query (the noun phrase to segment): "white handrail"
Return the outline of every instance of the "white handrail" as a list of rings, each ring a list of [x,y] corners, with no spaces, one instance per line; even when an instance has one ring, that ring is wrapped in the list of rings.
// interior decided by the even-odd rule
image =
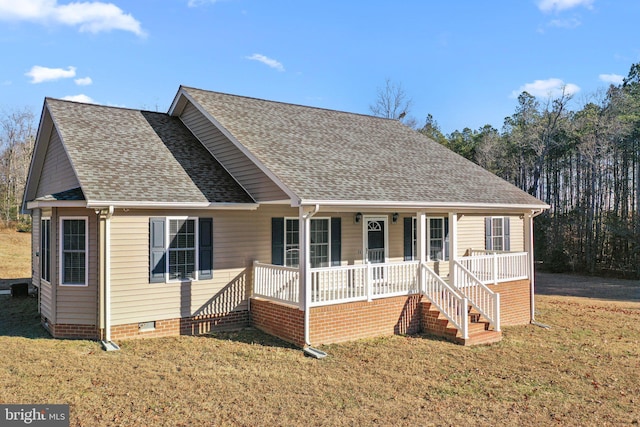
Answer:
[[[365,300],[370,301],[377,298],[418,293],[418,269],[419,263],[414,261],[394,263],[372,263],[334,267],[311,268],[311,305],[315,306]]]
[[[426,263],[421,263],[421,289],[424,296],[460,331],[463,339],[468,339],[468,308],[469,302],[467,297],[461,295],[430,268]]]
[[[456,260],[462,265],[478,279],[484,284],[496,284],[507,281],[527,279],[529,277],[528,270],[528,253],[524,252],[508,252],[476,250],[469,249],[469,253],[473,254]],[[485,253],[481,255],[476,255],[479,253]]]
[[[458,283],[455,285],[460,293],[469,299],[469,303],[483,316],[488,320],[493,327],[495,331],[500,331],[500,295],[490,289],[463,265],[454,259],[454,267],[456,270],[456,276]]]
[[[264,264],[254,261],[253,296],[257,296],[292,304],[299,304],[299,269],[295,268],[268,264]]]

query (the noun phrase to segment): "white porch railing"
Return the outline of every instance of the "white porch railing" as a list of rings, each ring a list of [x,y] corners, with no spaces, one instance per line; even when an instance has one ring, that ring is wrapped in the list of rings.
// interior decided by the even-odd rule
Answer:
[[[454,261],[455,275],[457,283],[457,288],[460,293],[468,298],[469,304],[473,306],[481,315],[489,321],[495,331],[500,331],[500,295],[490,289],[469,271],[464,265],[457,261]]]
[[[311,306],[317,306],[363,300],[371,300],[377,298],[418,293],[418,261],[409,261],[411,262],[366,264],[311,269]]]
[[[464,339],[468,339],[468,307],[469,303],[468,298],[459,294],[453,287],[448,284],[437,274],[433,270],[423,263],[421,267],[422,292],[429,301],[437,307],[440,311],[461,333]]]
[[[290,267],[278,266],[270,264],[264,264],[254,261],[254,278],[253,295],[287,303],[299,304],[299,269]]]
[[[463,266],[483,284],[495,284],[507,281],[520,280],[528,278],[528,254],[525,252],[507,252],[468,250],[473,256],[463,257],[457,261]]]

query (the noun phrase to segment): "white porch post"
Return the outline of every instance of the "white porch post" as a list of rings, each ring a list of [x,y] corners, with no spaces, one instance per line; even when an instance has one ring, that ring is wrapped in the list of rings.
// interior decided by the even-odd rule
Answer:
[[[309,248],[310,236],[310,215],[304,211],[304,207],[300,205],[299,212],[299,305],[302,310],[306,310],[309,306],[310,302],[310,291],[309,289],[311,280],[310,263],[310,252]]]
[[[417,259],[421,263],[426,262],[426,247],[427,249],[426,240],[426,216],[425,212],[417,212],[416,231],[416,243]]]
[[[457,213],[453,212],[449,212],[448,216],[449,240],[449,267],[450,285],[457,287],[457,279],[456,275],[455,262],[457,259]]]
[[[535,297],[534,292],[535,288],[534,279],[535,274],[534,265],[534,251],[533,228],[533,214],[531,213],[524,216],[524,241],[525,249],[528,255],[528,274],[530,282],[530,304],[531,310],[530,317],[532,321],[535,319]]]
[[[422,264],[426,262],[426,217],[425,212],[417,212],[416,227],[416,250],[417,252],[416,257],[420,264],[419,270],[418,271],[422,272]],[[424,277],[421,273],[419,276],[420,283],[419,284],[420,289],[424,292],[425,288]]]

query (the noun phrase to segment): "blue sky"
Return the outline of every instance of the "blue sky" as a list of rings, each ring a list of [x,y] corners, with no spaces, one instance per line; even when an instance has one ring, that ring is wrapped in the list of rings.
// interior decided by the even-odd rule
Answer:
[[[609,0],[381,1],[175,0],[97,1],[39,0],[0,0],[0,48],[3,56],[0,71],[0,110],[28,107],[39,115],[45,96],[166,112],[180,84],[216,91],[366,114],[387,78],[401,85],[412,100],[411,114],[421,126],[430,112],[446,134],[467,127],[477,129],[487,123],[501,129],[504,117],[514,113],[517,94],[526,89],[543,101],[563,86],[574,95],[573,108],[579,108],[591,95],[626,76],[631,65],[640,61],[640,38],[638,34],[640,3],[636,0]]]

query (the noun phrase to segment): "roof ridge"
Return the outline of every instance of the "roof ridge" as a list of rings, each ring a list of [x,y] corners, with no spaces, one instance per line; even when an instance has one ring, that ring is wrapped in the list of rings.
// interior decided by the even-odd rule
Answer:
[[[167,112],[147,110],[148,109],[141,109],[130,107],[116,106],[112,105],[108,105],[96,103],[90,103],[72,100],[58,98],[52,97],[45,97],[45,103],[48,101],[53,101],[57,102],[74,104],[83,106],[103,108],[122,110],[138,112],[146,112],[167,115],[169,114]]]
[[[204,89],[183,85],[180,87],[187,90],[191,89],[207,93],[222,95],[237,98],[259,101],[269,103],[291,106],[331,112],[364,117],[389,121],[394,122],[398,122],[397,119],[388,118],[376,116],[369,114],[360,113],[334,109],[324,107],[320,107],[288,102],[282,101],[272,100],[243,95],[234,94]]]

